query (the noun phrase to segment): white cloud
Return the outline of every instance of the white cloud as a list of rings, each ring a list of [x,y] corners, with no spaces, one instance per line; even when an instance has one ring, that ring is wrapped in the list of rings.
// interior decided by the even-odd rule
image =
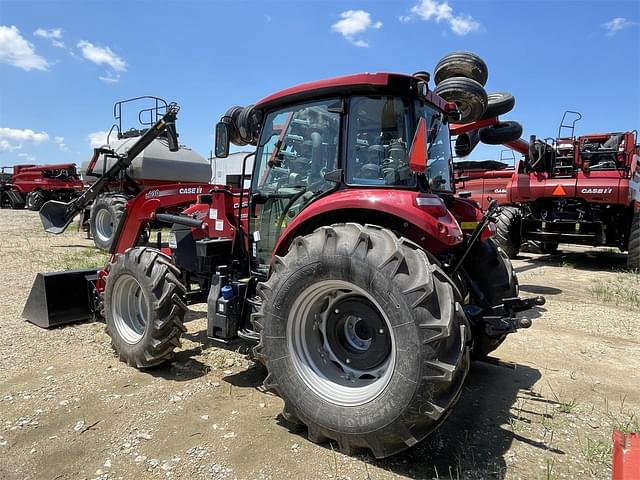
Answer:
[[[35,161],[35,157],[31,154],[23,152],[19,153],[18,152],[18,157],[24,158],[27,161],[31,162]]]
[[[354,38],[358,35],[364,33],[370,29],[377,29],[381,28],[383,24],[379,21],[375,22],[371,19],[371,15],[369,12],[362,10],[348,10],[340,14],[341,19],[330,27],[335,32],[339,33],[356,46],[361,47],[368,47],[369,45],[365,40]]]
[[[53,46],[60,48],[66,48],[66,46],[62,40],[62,29],[58,28],[48,30],[40,28],[38,28],[33,34],[38,37],[44,38],[50,40]]]
[[[2,127],[0,127],[0,139],[7,139],[17,141],[27,141],[37,143],[41,143],[49,139],[48,133],[44,132],[37,133],[30,129],[17,129]]]
[[[54,136],[54,141],[58,146],[60,150],[61,151],[65,152],[69,151],[69,150],[65,142],[65,141],[64,137],[60,136],[56,136],[55,138]]]
[[[21,147],[20,146],[12,144],[8,141],[4,139],[0,139],[0,152],[12,151],[17,149]]]
[[[452,17],[449,21],[452,32],[458,35],[464,36],[469,33],[476,31],[480,28],[480,24],[471,17],[469,16],[458,16],[456,17]]]
[[[607,32],[606,36],[612,36],[624,29],[630,27],[638,25],[637,23],[621,17],[617,17],[601,25]]]
[[[0,151],[12,151],[21,149],[24,142],[34,143],[38,144],[46,141],[49,139],[49,135],[45,132],[41,132],[37,133],[30,129],[17,129],[2,127],[0,127]]]
[[[365,48],[369,47],[369,43],[361,39],[358,40],[356,40],[352,41],[353,44],[358,47]]]
[[[0,25],[0,63],[8,64],[22,69],[26,71],[34,70],[40,70],[44,71],[48,70],[49,64],[46,59],[36,54],[33,45],[22,37],[19,30],[14,26],[8,26]]]
[[[407,22],[412,20],[417,17],[425,21],[436,21],[437,23],[444,22],[448,24],[452,32],[458,35],[463,36],[480,29],[480,23],[468,15],[454,15],[453,9],[446,0],[440,2],[437,0],[421,0],[418,4],[412,7],[409,15],[400,17],[401,22]]]
[[[34,33],[34,35],[40,37],[50,39],[56,39],[61,40],[62,38],[62,30],[58,28],[59,29],[53,29],[47,30],[40,28],[38,28]]]
[[[118,74],[112,74],[111,72],[107,72],[104,76],[99,76],[99,79],[105,83],[110,84],[114,84],[119,82],[120,80],[120,75]]]
[[[109,133],[108,131],[97,131],[88,134],[87,138],[89,143],[93,148],[100,147],[107,144],[107,137]]]
[[[122,72],[126,71],[127,65],[125,61],[108,47],[99,47],[85,40],[82,40],[76,45],[81,51],[84,58],[98,65],[107,65],[114,69],[115,71]]]

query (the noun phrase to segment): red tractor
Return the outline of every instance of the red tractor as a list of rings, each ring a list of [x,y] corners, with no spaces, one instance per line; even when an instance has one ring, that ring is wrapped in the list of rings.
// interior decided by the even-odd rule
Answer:
[[[67,164],[37,165],[18,165],[11,167],[3,167],[0,179],[0,204],[2,208],[22,209],[26,206],[29,210],[38,211],[47,200],[53,200],[68,201],[80,195],[84,186],[77,173],[75,164],[69,163]]]
[[[226,342],[238,337],[255,344],[254,356],[268,371],[264,386],[284,399],[284,418],[306,425],[311,442],[335,441],[345,453],[369,448],[376,457],[384,457],[411,447],[432,432],[450,413],[459,396],[472,358],[483,360],[511,333],[532,323],[516,313],[544,303],[544,298],[519,299],[517,280],[508,258],[491,242],[495,202],[484,216],[475,202],[454,196],[449,121],[475,121],[487,104],[471,105],[466,114],[429,90],[427,73],[411,75],[377,73],[346,76],[300,85],[274,94],[251,106],[231,108],[216,126],[216,156],[226,158],[230,144],[257,146],[249,192],[208,184],[162,186],[144,191],[128,202],[110,260],[105,269],[38,276],[23,315],[43,327],[89,316],[92,311],[103,313],[112,343],[121,360],[136,368],[149,368],[169,360],[180,343],[187,303],[208,303],[208,337]],[[155,133],[167,130],[170,145],[176,146],[174,124],[177,108],[173,107],[108,171],[106,178],[125,168]],[[56,233],[64,230],[86,199],[76,205],[50,202],[40,211],[46,230]],[[153,221],[172,226],[167,243],[141,244],[141,233]],[[484,90],[476,80],[468,79],[476,93]],[[97,195],[99,182],[84,195]]]
[[[498,219],[496,241],[511,258],[516,256],[523,242],[530,241],[538,243],[543,254],[557,251],[559,243],[615,247],[628,252],[628,266],[632,269],[640,269],[640,168],[638,160],[640,153],[636,131],[591,134],[574,137],[575,124],[581,117],[579,113],[568,111],[563,117],[557,138],[544,142],[532,137],[523,161],[517,164],[515,170],[497,169],[476,172],[475,179],[464,180],[464,188],[471,191],[477,200],[490,196],[497,198],[504,207]],[[564,128],[570,129],[570,136],[561,136]],[[461,175],[469,177],[472,171],[466,169]],[[573,121],[567,122],[567,115],[574,114]],[[504,194],[501,198],[496,190]]]

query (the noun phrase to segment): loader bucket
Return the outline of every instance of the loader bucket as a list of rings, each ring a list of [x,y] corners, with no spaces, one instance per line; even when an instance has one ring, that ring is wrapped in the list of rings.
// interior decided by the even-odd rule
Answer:
[[[70,207],[72,203],[67,203],[51,200],[44,203],[39,212],[42,224],[46,232],[56,234],[62,233],[71,222],[76,212],[72,209]]]
[[[61,272],[38,273],[33,284],[32,288],[22,313],[22,317],[38,326],[45,328],[92,319],[94,315],[94,287],[97,276],[97,269],[73,270]]]

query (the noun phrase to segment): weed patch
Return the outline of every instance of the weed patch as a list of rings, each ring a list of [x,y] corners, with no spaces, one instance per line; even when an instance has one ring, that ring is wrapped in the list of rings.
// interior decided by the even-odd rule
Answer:
[[[616,274],[612,279],[606,280],[598,280],[589,290],[594,294],[595,298],[603,302],[636,309],[640,309],[640,275],[633,272],[621,272]]]
[[[68,252],[52,257],[47,258],[48,267],[52,270],[63,270],[86,269],[103,267],[107,262],[109,255],[108,253],[92,248],[84,248],[74,252]]]

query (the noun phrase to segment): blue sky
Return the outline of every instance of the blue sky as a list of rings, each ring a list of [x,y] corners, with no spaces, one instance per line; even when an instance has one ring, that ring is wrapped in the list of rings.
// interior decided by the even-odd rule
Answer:
[[[578,132],[640,129],[640,1],[460,1],[456,0],[358,1],[341,0],[327,1],[67,1],[0,0],[0,165],[29,162],[82,161],[91,154],[90,135],[111,128],[113,101],[140,95],[157,95],[182,105],[178,126],[182,141],[207,157],[212,146],[214,124],[229,106],[249,104],[275,91],[301,82],[361,71],[431,72],[442,55],[455,50],[471,50],[483,56],[490,68],[487,91],[511,91],[516,97],[516,109],[504,118],[521,121],[527,135],[553,136],[565,108],[582,111]],[[499,158],[500,147],[480,147],[470,158]]]

